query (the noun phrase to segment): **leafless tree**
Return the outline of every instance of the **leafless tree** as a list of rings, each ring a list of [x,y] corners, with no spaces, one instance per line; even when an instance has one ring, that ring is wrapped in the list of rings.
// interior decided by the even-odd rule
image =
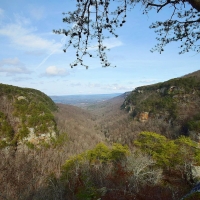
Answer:
[[[162,171],[160,168],[156,168],[155,165],[156,164],[154,160],[153,160],[148,156],[141,153],[135,152],[136,153],[132,153],[131,156],[127,157],[127,170],[131,172],[132,172],[129,178],[129,189],[133,191],[140,192],[138,191],[146,185],[149,185],[154,186],[158,184],[162,178]]]

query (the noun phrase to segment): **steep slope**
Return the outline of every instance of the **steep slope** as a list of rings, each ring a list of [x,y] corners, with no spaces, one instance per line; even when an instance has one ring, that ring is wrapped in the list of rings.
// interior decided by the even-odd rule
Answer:
[[[2,148],[6,146],[17,146],[23,142],[30,146],[44,143],[53,138],[57,135],[65,133],[69,140],[69,142],[72,146],[71,153],[74,154],[92,147],[102,140],[104,141],[104,137],[102,133],[95,129],[95,117],[87,111],[77,107],[68,105],[56,104],[45,94],[37,90],[26,88],[22,88],[9,85],[0,84],[0,99],[1,97],[0,106],[0,147]]]
[[[152,131],[164,135],[169,138],[174,139],[182,135],[188,135],[195,140],[199,142],[200,122],[200,86],[200,71],[198,71],[179,78],[173,79],[165,82],[147,86],[142,86],[137,88],[133,91],[107,101],[87,107],[87,110],[96,116],[96,130],[100,130],[105,136],[108,142],[118,142],[132,146],[133,142],[141,131]]]
[[[62,166],[69,157],[83,152],[94,147],[97,143],[105,141],[103,134],[99,131],[95,130],[95,119],[89,112],[80,108],[74,106],[58,104],[56,106],[49,97],[37,90],[9,86],[1,84],[0,91],[0,139],[1,144],[0,153],[0,199],[59,199],[56,192],[53,188],[48,188],[49,183],[53,186],[56,177],[59,177],[62,171]],[[35,148],[29,148],[25,145],[21,145],[22,141],[30,147]],[[52,137],[53,129],[57,137]],[[31,134],[32,141],[27,141]],[[10,148],[11,144],[16,148]],[[41,129],[41,127],[46,128],[48,129]],[[43,198],[46,194],[47,198]],[[2,148],[8,146],[9,148]],[[51,131],[50,133],[45,131]]]
[[[190,76],[194,77],[194,76],[198,78],[200,78],[200,70],[193,72],[188,74],[182,77],[192,77]]]
[[[73,155],[94,147],[97,143],[104,141],[105,141],[105,138],[103,134],[99,131],[95,129],[95,118],[92,114],[87,111],[75,106],[70,105],[58,104],[57,103],[58,109],[54,114],[57,125],[58,132],[60,133],[64,133],[67,135],[68,139],[68,146],[66,149],[66,154],[68,154]]]
[[[123,104],[123,108],[128,111],[133,118],[141,122],[153,121],[162,122],[175,129],[179,131],[172,136],[176,137],[181,134],[191,135],[194,139],[199,140],[198,133],[200,125],[200,115],[199,117],[200,109],[200,71],[198,71],[183,77],[169,80],[165,82],[152,85],[139,87],[132,91],[130,95],[126,98]]]
[[[9,199],[67,199],[84,199],[88,198],[95,199],[102,197],[104,199],[173,199],[180,199],[191,188],[188,184],[192,170],[193,158],[196,168],[199,164],[200,152],[196,143],[187,138],[170,139],[178,136],[183,133],[190,135],[192,131],[197,135],[200,126],[199,105],[199,80],[198,76],[189,75],[184,77],[153,85],[140,87],[133,92],[112,99],[103,103],[91,106],[84,110],[70,105],[55,104],[44,94],[36,90],[20,88],[1,84],[0,127],[0,138],[2,146],[20,144],[20,140],[25,140],[32,130],[38,140],[42,140],[43,135],[48,135],[44,127],[51,131],[54,123],[55,132],[58,136],[52,145],[26,149],[12,153],[9,148],[5,151],[0,149],[0,181],[0,198]],[[161,178],[161,183],[151,186],[148,180],[156,180],[148,175],[153,173]],[[117,144],[109,145],[114,142],[119,142],[123,144],[128,144],[130,148]],[[134,150],[135,146],[145,151],[141,154]],[[141,191],[134,190],[139,180]],[[66,171],[68,163],[71,163],[70,171]],[[98,143],[104,141],[108,146]],[[93,156],[91,160],[87,160],[89,155]],[[141,134],[137,137],[141,131],[146,131]],[[165,137],[158,134],[163,134],[168,137]],[[124,153],[128,153],[125,158]],[[73,198],[70,197],[70,192]]]
[[[97,131],[101,131],[104,135],[107,141],[111,143],[114,142],[119,142],[129,144],[134,138],[134,134],[132,134],[133,132],[134,126],[132,122],[133,120],[125,110],[121,109],[121,105],[122,105],[126,97],[129,93],[130,92],[128,92],[121,95],[119,96],[106,101],[105,102],[89,106],[87,109],[89,111],[95,116],[95,127]],[[126,137],[127,133],[131,137]]]
[[[169,138],[172,135],[176,134],[177,130],[173,127],[169,126],[169,123],[163,123],[162,119],[161,121],[155,120],[148,120],[142,123],[138,120],[134,120],[131,114],[124,109],[123,108],[123,104],[129,96],[131,92],[127,92],[119,96],[99,104],[96,104],[88,107],[87,110],[92,113],[95,117],[95,127],[97,131],[101,131],[104,135],[106,139],[109,143],[118,142],[124,144],[128,144],[129,146],[133,146],[133,142],[137,137],[140,132],[145,131],[150,131],[158,133],[167,135]]]
[[[50,137],[48,136],[55,136],[56,132],[56,126],[54,118],[52,112],[56,110],[56,106],[52,100],[47,96],[43,93],[37,90],[26,88],[22,88],[4,84],[0,84],[0,99],[1,97],[0,106],[0,147],[4,147],[8,145],[13,145],[15,146],[23,140],[27,142],[36,143],[40,141],[44,141]]]

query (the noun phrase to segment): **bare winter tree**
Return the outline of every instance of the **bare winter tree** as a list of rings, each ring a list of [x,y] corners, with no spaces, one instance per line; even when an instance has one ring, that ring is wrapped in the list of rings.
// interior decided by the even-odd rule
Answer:
[[[151,51],[158,51],[161,53],[166,45],[171,42],[181,41],[180,54],[191,51],[191,50],[199,52],[200,48],[199,44],[200,34],[200,0],[77,0],[76,10],[65,13],[64,14],[63,22],[68,24],[70,28],[67,29],[53,30],[54,33],[67,35],[68,41],[63,50],[65,52],[71,46],[76,49],[76,60],[71,64],[71,68],[79,64],[88,68],[88,66],[84,64],[83,57],[87,56],[91,57],[98,56],[101,62],[102,66],[106,67],[111,65],[107,58],[105,51],[107,48],[103,42],[107,37],[111,36],[118,37],[116,33],[116,28],[123,26],[126,21],[127,15],[127,11],[131,10],[138,4],[142,5],[143,9],[143,14],[146,14],[155,9],[157,13],[162,12],[165,8],[169,13],[169,18],[164,21],[157,21],[150,26],[158,35],[157,39],[159,43]],[[96,50],[96,54],[91,53],[90,49]]]
[[[133,153],[128,157],[127,158],[127,168],[130,173],[131,171],[131,175],[129,177],[129,189],[134,191],[139,192],[139,191],[143,186],[147,185],[151,185],[153,186],[159,183],[162,178],[162,171],[160,168],[156,168],[155,165],[156,164],[154,160],[152,160],[149,156],[136,152],[137,153]]]

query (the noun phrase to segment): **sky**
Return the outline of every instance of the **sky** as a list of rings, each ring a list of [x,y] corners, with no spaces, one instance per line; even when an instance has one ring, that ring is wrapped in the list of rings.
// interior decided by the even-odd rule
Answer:
[[[199,70],[200,64],[200,55],[193,52],[181,55],[178,54],[179,50],[179,44],[175,43],[169,44],[161,55],[159,52],[150,53],[150,51],[156,43],[156,35],[152,29],[148,29],[151,23],[159,19],[165,19],[169,18],[169,12],[165,9],[159,16],[156,12],[152,12],[147,15],[142,15],[142,7],[138,7],[127,13],[127,21],[124,26],[116,31],[119,36],[118,38],[111,37],[104,42],[112,48],[108,53],[108,58],[114,67],[110,67],[102,68],[98,58],[86,58],[86,62],[90,66],[87,70],[82,66],[78,66],[71,69],[70,64],[76,59],[75,52],[73,48],[68,49],[66,53],[63,52],[64,45],[67,40],[66,36],[54,34],[52,30],[67,28],[67,25],[62,22],[63,12],[73,11],[77,2],[74,0],[20,0],[0,0],[0,83],[23,87],[33,88],[41,91],[49,95],[97,94],[122,93],[133,90],[139,86],[152,84],[165,81],[174,78]]]

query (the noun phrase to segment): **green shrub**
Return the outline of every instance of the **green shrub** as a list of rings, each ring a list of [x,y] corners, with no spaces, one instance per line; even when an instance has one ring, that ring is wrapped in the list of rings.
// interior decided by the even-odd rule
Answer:
[[[28,136],[29,134],[29,130],[26,125],[23,124],[22,127],[19,132],[19,138],[22,139]]]
[[[190,131],[194,131],[199,132],[200,130],[200,114],[196,114],[198,115],[193,116],[193,118],[188,121],[186,125],[186,126]]]
[[[77,155],[72,157],[68,160],[67,160],[63,166],[64,171],[66,172],[68,171],[78,164],[79,165],[87,160],[88,162],[92,164],[96,162],[105,163],[114,161],[118,161],[124,157],[124,156],[129,154],[130,152],[128,146],[124,146],[118,143],[112,144],[114,145],[110,148],[103,143],[98,143],[95,148],[92,149]]]
[[[200,164],[200,149],[197,148],[197,144],[188,137],[182,136],[175,140],[172,140],[168,139],[164,136],[151,132],[141,132],[138,138],[134,143],[139,149],[148,154],[155,160],[160,167],[165,168],[165,167],[170,168],[176,168],[177,166],[185,168],[184,167],[185,165]]]
[[[12,139],[14,135],[14,131],[11,126],[8,122],[6,117],[4,113],[0,112],[0,137],[3,136],[1,137],[5,137],[9,140],[13,140]]]
[[[26,142],[25,144],[26,144],[28,148],[33,149],[35,149],[35,145],[34,144],[30,142]]]
[[[69,139],[67,133],[63,132],[64,133],[58,134],[58,136],[56,138],[52,137],[51,139],[51,143],[54,147],[61,146],[68,141],[69,141]]]

